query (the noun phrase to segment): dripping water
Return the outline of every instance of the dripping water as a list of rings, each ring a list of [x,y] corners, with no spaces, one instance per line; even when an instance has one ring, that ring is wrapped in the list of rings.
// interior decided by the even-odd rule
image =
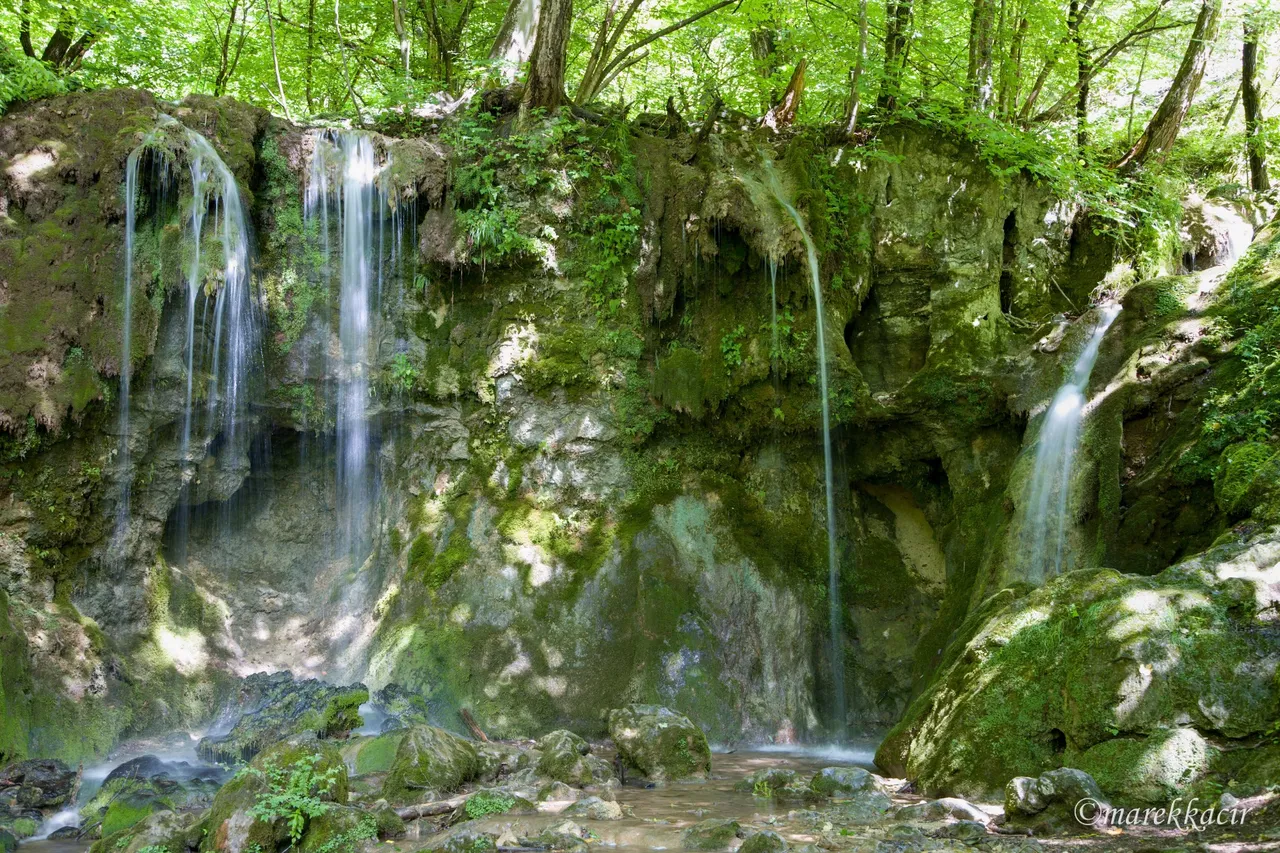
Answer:
[[[1022,536],[1028,557],[1031,580],[1039,583],[1064,571],[1071,477],[1086,406],[1085,392],[1105,334],[1120,312],[1120,305],[1112,303],[1102,308],[1100,319],[1091,332],[1067,379],[1056,393],[1042,421],[1025,510]]]
[[[842,607],[840,596],[835,524],[834,473],[831,433],[830,403],[822,287],[816,247],[800,214],[788,200],[773,169],[771,159],[764,155],[764,167],[770,191],[798,228],[805,245],[815,308],[817,357],[822,414],[827,541],[829,628],[836,737],[844,737],[847,715],[844,676],[844,653],[842,639]],[[775,334],[776,338],[776,311],[775,307]]]

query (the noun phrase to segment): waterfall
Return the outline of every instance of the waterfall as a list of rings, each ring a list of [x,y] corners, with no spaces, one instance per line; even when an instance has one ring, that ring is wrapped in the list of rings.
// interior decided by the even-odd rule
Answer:
[[[178,461],[185,467],[198,461],[217,438],[221,440],[223,464],[230,458],[237,467],[247,459],[247,432],[244,428],[248,407],[247,391],[260,334],[260,317],[255,302],[249,268],[249,229],[235,178],[207,139],[167,116],[161,116],[158,127],[131,153],[126,166],[126,210],[123,348],[120,412],[121,449],[118,456],[123,472],[122,496],[117,513],[117,542],[127,528],[130,514],[129,497],[132,476],[129,453],[132,330],[134,289],[134,259],[137,231],[138,170],[142,155],[164,134],[182,138],[191,185],[191,208],[187,215],[184,238],[190,249],[190,262],[183,275],[186,292],[183,360],[185,384]],[[216,284],[207,284],[207,270],[202,270],[204,241],[211,236],[221,245],[221,265]],[[198,424],[197,376],[204,376],[204,424]],[[203,296],[205,322],[196,323],[196,308]],[[213,341],[208,340],[207,320],[212,313]],[[184,547],[185,509],[178,547]],[[193,452],[193,438],[198,436],[201,453]]]
[[[129,522],[133,471],[130,456],[130,398],[132,375],[132,332],[133,272],[136,237],[138,178],[142,154],[153,140],[148,136],[127,158],[125,176],[125,204],[126,208],[124,278],[122,320],[122,349],[120,367],[120,397],[118,423],[119,443],[117,462],[121,471],[121,494],[117,507],[112,551],[121,555]]]
[[[1032,580],[1038,583],[1061,573],[1064,568],[1071,475],[1085,412],[1085,392],[1105,334],[1120,312],[1120,305],[1113,303],[1102,308],[1099,321],[1090,334],[1067,379],[1056,393],[1042,421],[1023,519],[1021,543],[1028,560]]]
[[[373,362],[372,317],[374,301],[381,298],[384,239],[382,212],[388,207],[386,194],[377,181],[381,169],[370,137],[354,132],[325,132],[317,135],[307,183],[304,214],[309,221],[319,221],[326,263],[330,258],[329,232],[330,206],[334,208],[340,243],[339,359],[334,366],[337,378],[337,478],[340,548],[358,564],[371,535],[370,527],[376,491],[370,470],[371,442],[368,416],[369,372]]]
[[[816,247],[799,213],[788,200],[774,171],[769,157],[765,154],[764,163],[768,186],[774,197],[794,222],[804,241],[815,307],[817,360],[822,414],[827,542],[829,626],[834,707],[837,737],[844,737],[847,715],[844,676],[844,657],[842,641],[842,611],[836,541],[833,460],[831,433],[830,400],[824,322],[825,315],[822,288]]]

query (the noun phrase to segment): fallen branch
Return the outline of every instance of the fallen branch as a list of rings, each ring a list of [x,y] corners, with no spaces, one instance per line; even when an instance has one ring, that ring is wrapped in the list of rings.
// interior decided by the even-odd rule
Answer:
[[[463,720],[476,739],[482,742],[490,742],[490,740],[478,724],[472,715],[469,709],[463,708],[460,713]]]
[[[460,795],[449,799],[437,801],[401,808],[395,811],[402,820],[409,821],[425,817],[450,813],[466,802],[466,795]]]

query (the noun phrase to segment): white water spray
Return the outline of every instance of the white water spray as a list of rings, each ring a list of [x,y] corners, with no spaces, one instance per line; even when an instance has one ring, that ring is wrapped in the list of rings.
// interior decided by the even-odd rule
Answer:
[[[1079,434],[1085,413],[1085,392],[1105,334],[1120,312],[1120,305],[1112,303],[1102,308],[1099,321],[1090,334],[1066,381],[1057,391],[1042,421],[1021,533],[1031,580],[1038,583],[1062,573],[1066,563],[1066,537],[1069,525],[1068,510],[1072,469],[1078,448]]]

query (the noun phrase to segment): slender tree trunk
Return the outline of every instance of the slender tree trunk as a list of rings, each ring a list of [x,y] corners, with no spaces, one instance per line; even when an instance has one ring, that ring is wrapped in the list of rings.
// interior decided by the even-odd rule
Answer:
[[[1071,0],[1068,25],[1074,52],[1077,75],[1075,112],[1076,130],[1076,145],[1080,150],[1088,145],[1088,109],[1089,85],[1091,73],[1089,53],[1085,45],[1082,29],[1084,15],[1077,0]]]
[[[398,41],[404,76],[407,84],[410,77],[410,61],[411,57],[410,48],[410,42],[399,0],[392,0],[393,8],[393,21]]]
[[[1137,97],[1144,81],[1150,46],[1149,40],[1144,43],[1143,56],[1141,62],[1138,75],[1131,94],[1126,128],[1125,145],[1132,145],[1133,122],[1136,102]]]
[[[1241,86],[1245,125],[1247,153],[1251,188],[1255,191],[1264,191],[1270,188],[1266,158],[1265,142],[1261,136],[1261,123],[1262,117],[1261,100],[1257,82],[1257,54],[1259,38],[1258,26],[1253,20],[1246,18],[1244,25],[1244,34],[1242,60],[1242,81]]]
[[[537,29],[537,34],[530,60],[530,68],[522,103],[524,109],[542,108],[551,109],[558,107],[565,101],[564,84],[568,41],[572,24],[573,8],[572,0],[542,0]]]
[[[846,120],[845,131],[846,137],[852,139],[856,133],[860,102],[860,80],[864,66],[868,40],[868,27],[867,0],[860,0],[858,17],[859,33],[858,49],[854,65],[850,73],[850,85],[849,102],[846,114]]]
[[[1192,35],[1180,66],[1171,86],[1140,138],[1116,166],[1123,168],[1133,168],[1152,158],[1162,158],[1174,143],[1189,110],[1206,68],[1218,30],[1223,0],[1204,0]]]
[[[315,22],[316,0],[308,0],[307,47],[304,70],[305,96],[309,113],[315,114],[315,107],[313,93],[313,68],[315,49]]]
[[[1011,38],[1009,55],[1004,68],[1005,72],[1002,79],[999,112],[1002,117],[1009,119],[1013,117],[1020,96],[1023,52],[1026,34],[1029,28],[1029,23],[1025,15],[1020,15]]]
[[[271,8],[271,0],[265,0],[265,4],[273,68],[278,88],[280,105],[287,120],[292,121],[283,85],[279,64],[273,19]]]
[[[978,112],[989,112],[994,96],[993,65],[994,31],[996,9],[994,0],[974,0],[969,37],[969,58],[967,76],[967,103],[970,108]]]
[[[905,69],[906,56],[908,51],[913,7],[912,0],[888,0],[886,7],[886,29],[885,48],[881,90],[877,100],[877,105],[886,112],[892,112],[896,107],[900,94],[902,77]],[[865,14],[861,14],[860,18],[865,21]]]
[[[511,0],[489,53],[489,59],[496,64],[494,77],[504,85],[512,83],[518,78],[520,69],[532,54],[540,17],[541,0]]]
[[[334,0],[335,30],[338,41],[338,46],[346,89],[359,122],[363,123],[363,118],[358,99],[353,86],[353,79],[350,72],[345,43],[341,29],[340,0]]]

